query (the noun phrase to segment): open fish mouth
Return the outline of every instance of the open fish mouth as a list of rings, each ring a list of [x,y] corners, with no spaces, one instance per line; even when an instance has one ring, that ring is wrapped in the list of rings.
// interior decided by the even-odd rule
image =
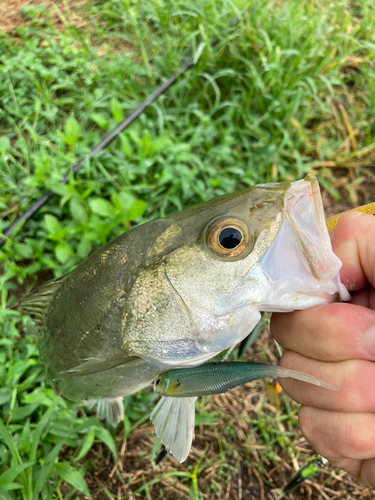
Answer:
[[[350,296],[344,285],[340,281],[339,273],[342,263],[333,253],[329,235],[326,227],[324,214],[318,182],[313,175],[307,175],[304,180],[293,182],[285,197],[285,207],[283,217],[283,222],[276,238],[265,254],[249,272],[249,276],[259,279],[259,289],[263,289],[262,298],[255,306],[259,311],[284,312],[312,307],[337,300],[348,300]]]

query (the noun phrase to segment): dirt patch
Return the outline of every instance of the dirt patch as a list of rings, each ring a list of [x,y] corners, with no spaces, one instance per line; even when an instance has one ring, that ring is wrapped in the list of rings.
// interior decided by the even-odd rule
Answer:
[[[338,192],[340,198],[336,199],[327,189],[322,188],[322,197],[326,218],[328,218],[350,209],[361,206],[365,204],[375,202],[375,167],[361,167],[360,169],[352,168],[343,168],[333,170],[331,179],[333,188]],[[319,174],[319,172],[314,173]]]
[[[29,24],[39,18],[45,17],[46,12],[50,17],[50,21],[59,29],[63,29],[66,24],[72,24],[78,27],[85,24],[83,16],[84,7],[87,2],[86,0],[78,2],[74,0],[57,0],[53,1],[45,0],[0,0],[0,29],[8,33],[12,33],[18,28]]]

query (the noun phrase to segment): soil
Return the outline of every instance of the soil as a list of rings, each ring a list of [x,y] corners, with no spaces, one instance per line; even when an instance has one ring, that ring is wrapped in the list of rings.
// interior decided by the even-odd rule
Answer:
[[[332,172],[333,175],[336,180],[333,183],[334,188],[338,190],[339,198],[335,199],[326,189],[322,188],[322,197],[326,218],[330,217],[345,211],[368,203],[375,202],[375,166],[367,166],[359,169],[347,168],[338,169]]]
[[[81,1],[73,0],[56,0],[52,1],[48,0],[0,0],[0,29],[8,33],[13,33],[19,27],[27,25],[32,22],[32,19],[28,19],[27,10],[22,13],[22,9],[30,7],[43,5],[47,8],[51,18],[51,22],[59,29],[63,29],[65,24],[65,20],[69,19],[69,24],[73,24],[78,27],[85,24],[82,9],[87,2],[86,0]]]

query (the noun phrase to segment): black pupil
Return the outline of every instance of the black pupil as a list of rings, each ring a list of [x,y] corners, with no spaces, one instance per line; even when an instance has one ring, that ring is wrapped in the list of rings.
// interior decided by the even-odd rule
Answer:
[[[226,249],[232,249],[236,248],[241,242],[242,240],[242,235],[240,231],[238,229],[229,227],[222,230],[219,236],[219,241],[222,247]]]

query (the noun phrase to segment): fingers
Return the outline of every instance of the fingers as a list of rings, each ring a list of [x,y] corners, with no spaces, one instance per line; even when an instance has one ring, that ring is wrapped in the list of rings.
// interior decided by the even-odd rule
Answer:
[[[313,446],[318,453],[330,459],[337,459],[341,457],[349,457],[355,459],[366,459],[374,457],[375,429],[375,415],[363,413],[347,413],[330,411],[309,407],[301,407],[299,414],[299,420],[301,429],[306,438]]]
[[[342,282],[350,291],[354,290],[358,290],[366,286],[369,281],[375,287],[375,217],[371,215],[356,212],[352,212],[343,216],[339,221],[336,229],[332,237],[332,245],[334,253],[339,257],[343,264],[340,274]]]
[[[324,362],[305,357],[292,351],[286,351],[280,361],[280,365],[286,368],[305,372],[314,376],[322,381],[337,387],[339,391],[333,391],[291,379],[280,378],[279,382],[290,396],[297,402],[304,405],[317,407],[321,409],[346,412],[375,412],[375,392],[374,388],[375,372],[375,363],[370,361],[350,360],[337,363]]]
[[[352,299],[350,301],[351,304],[361,305],[368,308],[375,310],[375,288],[370,285],[366,285],[368,286],[366,287],[353,293],[352,295]]]
[[[342,217],[332,238],[333,250],[343,263],[340,274],[342,282],[352,291],[356,291],[350,303],[336,303],[308,310],[285,314],[273,314],[271,321],[272,333],[281,345],[288,350],[281,358],[280,365],[291,369],[303,371],[340,388],[339,393],[290,379],[280,379],[280,383],[295,400],[303,405],[300,410],[300,426],[305,436],[317,452],[326,457],[336,465],[345,469],[366,484],[375,486],[375,409],[375,391],[373,385],[375,376],[375,217],[352,212]]]
[[[273,313],[271,320],[271,331],[273,335],[283,348],[298,352],[310,358],[327,361],[338,361],[350,359],[363,359],[375,361],[375,311],[361,305],[342,303],[333,303],[321,307],[290,313]],[[363,297],[361,302],[366,302]]]
[[[309,407],[301,407],[299,414],[300,427],[304,435],[318,453],[327,458],[335,465],[346,470],[366,484],[371,486],[375,486],[375,461],[374,457],[375,451],[375,415],[360,413],[343,413],[330,411]]]

